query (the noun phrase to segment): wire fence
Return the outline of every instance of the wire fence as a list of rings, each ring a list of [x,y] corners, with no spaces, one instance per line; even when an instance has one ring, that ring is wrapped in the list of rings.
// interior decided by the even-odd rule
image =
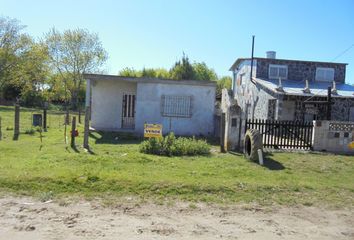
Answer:
[[[4,106],[0,106],[1,129],[2,137],[5,138],[10,137],[14,134],[15,122],[15,107]],[[31,131],[35,128],[33,118],[34,114],[40,114],[42,117],[41,123],[43,124],[43,118],[44,114],[43,109],[28,108],[24,108],[20,107],[20,122],[19,127],[20,135]],[[47,110],[47,126],[48,130],[51,129],[64,129],[65,117],[66,115],[64,111]],[[73,115],[78,117],[78,112],[70,112],[69,115],[69,122]],[[70,128],[70,126],[67,127]]]

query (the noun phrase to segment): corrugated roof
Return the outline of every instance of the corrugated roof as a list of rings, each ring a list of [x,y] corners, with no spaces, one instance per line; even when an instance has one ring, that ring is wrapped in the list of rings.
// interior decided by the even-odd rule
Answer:
[[[265,87],[277,93],[289,95],[312,96],[322,96],[327,97],[327,92],[328,86],[332,86],[332,82],[309,82],[309,86],[311,93],[304,93],[303,90],[305,87],[305,81],[302,81],[282,80],[282,85],[284,92],[277,91],[276,89],[278,86],[279,81],[277,80],[254,78],[255,81]],[[348,84],[340,83],[336,83],[337,94],[331,96],[336,97],[345,97],[354,98],[354,86]]]

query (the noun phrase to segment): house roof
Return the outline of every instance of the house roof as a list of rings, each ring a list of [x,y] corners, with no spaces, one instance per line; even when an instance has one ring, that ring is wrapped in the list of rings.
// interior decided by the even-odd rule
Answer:
[[[257,84],[259,84],[278,94],[292,95],[305,96],[320,96],[327,97],[327,92],[328,86],[332,86],[332,83],[328,82],[309,82],[309,88],[312,93],[304,93],[303,90],[305,87],[305,81],[302,81],[282,80],[282,85],[284,92],[277,91],[278,84],[278,80],[274,80],[257,78],[253,78]],[[337,94],[332,94],[332,97],[354,98],[354,86],[348,84],[340,83],[336,83]]]
[[[104,81],[108,80],[119,81],[123,81],[141,83],[156,83],[180,85],[188,85],[207,86],[216,86],[216,82],[214,81],[188,80],[183,80],[163,79],[159,78],[141,77],[127,77],[114,75],[94,74],[83,74],[84,79],[89,80],[93,80]]]
[[[347,63],[343,63],[329,62],[316,61],[300,60],[285,59],[281,59],[275,58],[276,59],[268,58],[254,57],[254,60],[264,60],[281,61],[289,61],[296,62],[313,63],[317,63],[330,64],[334,64],[338,65],[339,64],[344,65],[348,65]],[[229,71],[233,71],[241,62],[247,60],[251,60],[251,58],[238,58],[230,68]]]

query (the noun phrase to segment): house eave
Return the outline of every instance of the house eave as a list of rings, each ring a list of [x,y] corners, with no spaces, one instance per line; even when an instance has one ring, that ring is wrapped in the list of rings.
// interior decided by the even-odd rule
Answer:
[[[139,77],[129,77],[113,75],[97,74],[83,74],[84,79],[88,80],[103,81],[111,80],[116,81],[122,81],[138,83],[153,83],[183,85],[190,85],[207,86],[211,86],[216,87],[216,83],[215,81],[193,80],[183,80],[163,79],[159,78]]]
[[[262,87],[267,89],[273,93],[276,94],[280,95],[293,96],[313,97],[315,96],[322,97],[328,97],[325,95],[321,95],[309,93],[298,93],[286,92],[286,90],[282,91],[278,91],[275,89],[271,88],[268,86],[259,81],[260,79],[254,77],[252,78],[256,84],[261,86]],[[347,95],[343,96],[345,95],[331,94],[332,98],[354,98],[354,92],[352,96]]]

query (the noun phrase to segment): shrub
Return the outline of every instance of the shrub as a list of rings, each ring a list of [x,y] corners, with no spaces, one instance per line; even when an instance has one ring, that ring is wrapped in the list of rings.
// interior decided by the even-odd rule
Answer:
[[[25,134],[32,135],[34,135],[36,131],[37,132],[40,132],[41,130],[41,128],[39,127],[33,127],[29,128],[25,130]]]
[[[210,153],[210,145],[204,140],[199,140],[194,138],[188,138],[182,137],[176,138],[174,134],[175,133],[171,133],[165,137],[161,138],[150,138],[149,140],[143,141],[140,145],[140,152],[150,154],[172,156],[181,156],[185,155],[189,156],[196,155],[206,155]]]

